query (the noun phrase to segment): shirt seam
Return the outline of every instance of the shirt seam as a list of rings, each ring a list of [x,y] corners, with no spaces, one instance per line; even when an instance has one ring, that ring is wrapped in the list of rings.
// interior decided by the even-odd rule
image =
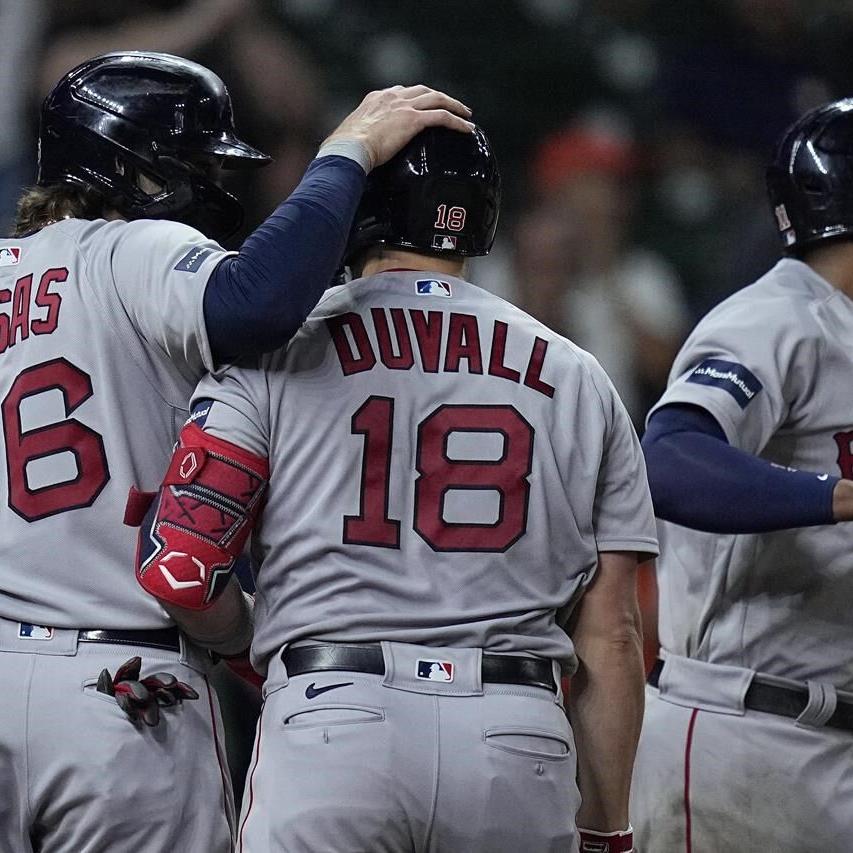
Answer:
[[[659,551],[659,543],[657,539],[650,537],[639,537],[617,538],[608,537],[600,540],[596,538],[596,545],[597,551],[626,550],[632,550],[629,548],[624,548],[620,546],[630,545],[634,546],[639,545],[651,546],[657,554]]]

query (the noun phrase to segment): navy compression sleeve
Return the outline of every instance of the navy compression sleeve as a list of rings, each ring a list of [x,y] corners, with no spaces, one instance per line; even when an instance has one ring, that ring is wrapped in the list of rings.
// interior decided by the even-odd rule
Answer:
[[[721,533],[757,533],[790,528],[834,523],[832,515],[832,495],[837,477],[792,470],[774,464],[729,445],[723,431],[714,417],[697,405],[669,405],[653,413],[642,441],[656,515],[665,520],[700,530]]]
[[[285,345],[320,299],[340,265],[352,222],[365,185],[366,173],[354,160],[340,156],[325,156],[314,160],[297,188],[243,243],[238,255],[225,258],[212,273],[204,293],[204,317],[212,353],[218,363],[232,361],[239,357],[268,351]]]

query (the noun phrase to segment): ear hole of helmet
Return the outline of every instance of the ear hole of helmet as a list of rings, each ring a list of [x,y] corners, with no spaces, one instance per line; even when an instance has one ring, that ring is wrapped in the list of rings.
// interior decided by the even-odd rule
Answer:
[[[801,183],[801,190],[812,195],[819,196],[823,195],[827,192],[827,188],[823,184],[816,176],[807,176]]]
[[[145,196],[152,199],[162,194],[166,188],[165,182],[147,171],[126,161],[121,156],[115,156],[115,170],[117,175],[125,179]]]
[[[142,171],[138,171],[136,178],[136,185],[142,192],[151,197],[155,197],[161,194],[165,188],[163,184],[155,180]]]

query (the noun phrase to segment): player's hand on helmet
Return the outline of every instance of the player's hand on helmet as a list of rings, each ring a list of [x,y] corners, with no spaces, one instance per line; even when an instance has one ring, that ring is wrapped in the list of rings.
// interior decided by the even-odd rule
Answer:
[[[198,693],[190,686],[178,680],[173,674],[160,672],[140,679],[141,661],[140,656],[135,656],[120,666],[113,677],[105,667],[100,674],[97,684],[97,690],[115,697],[117,703],[133,722],[142,722],[149,726],[156,726],[160,718],[160,707],[167,707],[179,704],[185,699],[193,700],[198,699]]]
[[[441,126],[462,132],[472,132],[475,126],[468,120],[472,110],[456,99],[423,85],[407,86],[396,85],[387,89],[370,92],[361,103],[323,143],[354,140],[362,144],[368,152],[371,168],[383,164],[397,153],[416,135],[427,127]]]

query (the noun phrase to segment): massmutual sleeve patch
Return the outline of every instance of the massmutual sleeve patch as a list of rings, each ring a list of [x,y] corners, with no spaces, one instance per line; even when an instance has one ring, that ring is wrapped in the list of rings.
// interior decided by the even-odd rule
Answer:
[[[205,258],[211,254],[211,250],[203,247],[199,247],[193,249],[189,252],[175,265],[174,270],[182,272],[193,273],[197,272]]]
[[[718,359],[706,359],[694,368],[686,380],[687,382],[721,388],[729,393],[737,402],[741,409],[745,409],[751,401],[763,388],[762,384],[751,371],[741,364]]]
[[[201,428],[204,427],[214,401],[209,398],[201,398],[194,401],[189,418],[185,422],[184,426],[194,423]]]

